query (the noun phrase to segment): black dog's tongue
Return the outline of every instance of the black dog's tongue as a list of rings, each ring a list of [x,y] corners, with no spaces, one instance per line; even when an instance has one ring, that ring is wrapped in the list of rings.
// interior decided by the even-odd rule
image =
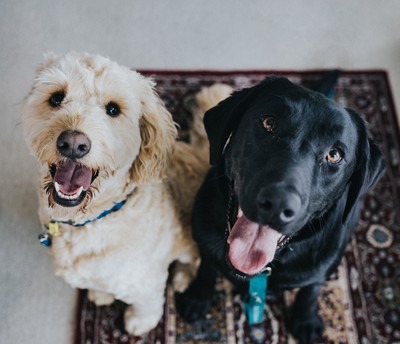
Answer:
[[[74,162],[69,162],[58,165],[54,177],[54,182],[58,184],[60,190],[63,194],[68,195],[76,193],[81,187],[85,191],[89,189],[91,182],[92,177],[92,173],[90,169]]]
[[[244,273],[251,275],[259,273],[267,264],[273,260],[278,242],[282,235],[268,226],[263,226],[257,223],[251,221],[243,215],[244,216],[239,217],[232,229],[228,238],[229,248],[229,258],[232,265],[238,270]]]

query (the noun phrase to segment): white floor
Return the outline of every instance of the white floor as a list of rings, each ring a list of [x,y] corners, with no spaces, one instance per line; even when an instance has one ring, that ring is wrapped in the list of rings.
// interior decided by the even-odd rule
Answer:
[[[66,0],[0,0],[0,102],[1,106],[0,163],[0,232],[3,238],[0,242],[0,343],[8,344],[31,343],[72,343],[76,295],[64,282],[53,276],[51,263],[45,249],[39,246],[36,238],[40,228],[36,213],[37,201],[34,187],[36,180],[36,165],[26,149],[18,123],[21,99],[27,94],[37,65],[41,60],[43,52],[50,51],[61,53],[71,50],[84,51],[105,55],[133,68],[162,69],[210,69],[225,70],[240,69],[297,70],[334,67],[346,69],[384,69],[388,71],[397,105],[400,106],[400,1],[352,0],[323,1],[317,0],[254,0],[250,1],[232,0],[173,0],[167,1],[145,0]]]

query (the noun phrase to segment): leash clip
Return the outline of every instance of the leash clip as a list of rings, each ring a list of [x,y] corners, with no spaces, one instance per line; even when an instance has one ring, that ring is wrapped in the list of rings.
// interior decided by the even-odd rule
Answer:
[[[267,266],[263,268],[260,273],[266,273],[267,277],[271,276],[272,272],[272,268],[269,266]]]

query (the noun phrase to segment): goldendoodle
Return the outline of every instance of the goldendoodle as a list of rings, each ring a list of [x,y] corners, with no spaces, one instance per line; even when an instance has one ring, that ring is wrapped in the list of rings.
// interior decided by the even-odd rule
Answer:
[[[197,248],[191,237],[190,216],[195,195],[208,167],[207,143],[201,123],[202,113],[230,94],[230,87],[214,86],[196,94],[198,106],[193,127],[191,145],[177,140],[177,129],[172,117],[154,90],[155,83],[149,78],[105,58],[84,53],[69,53],[63,56],[48,55],[38,70],[31,91],[24,101],[22,120],[25,138],[31,151],[40,164],[39,203],[39,217],[46,231],[40,237],[41,241],[51,248],[56,274],[63,277],[72,287],[89,289],[89,298],[98,305],[111,304],[116,298],[130,305],[125,312],[125,328],[130,334],[140,335],[154,328],[162,316],[165,290],[170,263],[177,262],[172,283],[177,291],[184,291],[196,272],[199,261]]]

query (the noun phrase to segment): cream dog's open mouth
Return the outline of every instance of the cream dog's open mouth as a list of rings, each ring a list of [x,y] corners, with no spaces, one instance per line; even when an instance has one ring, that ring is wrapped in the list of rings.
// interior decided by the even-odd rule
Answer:
[[[91,186],[91,185],[98,175],[98,170],[94,170],[86,166],[74,161],[68,161],[64,162],[57,163],[50,166],[50,171],[52,178],[53,185],[52,196],[53,200],[58,204],[65,207],[73,207],[82,203],[86,196]]]

